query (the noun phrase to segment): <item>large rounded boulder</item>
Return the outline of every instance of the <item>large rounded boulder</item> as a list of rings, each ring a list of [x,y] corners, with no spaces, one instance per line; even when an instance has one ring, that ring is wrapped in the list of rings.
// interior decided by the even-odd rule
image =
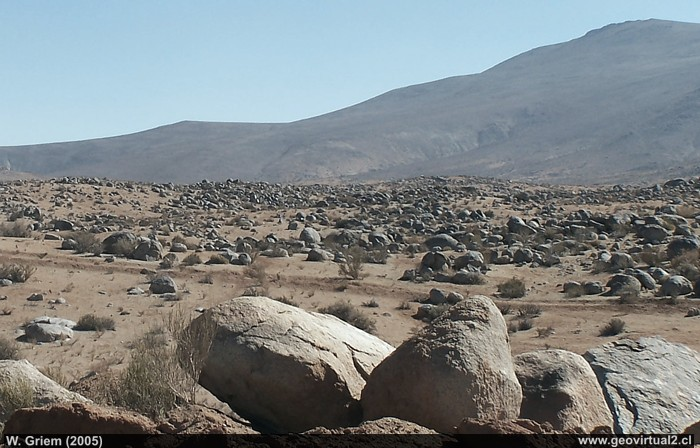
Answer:
[[[468,417],[505,420],[518,418],[522,399],[521,387],[514,372],[505,320],[490,298],[483,296],[473,296],[451,307],[429,325],[400,346],[373,371],[362,394],[364,417],[368,420],[391,416],[414,422],[441,432],[450,432],[464,419]]]
[[[265,297],[240,297],[222,304],[206,312],[192,323],[193,329],[211,319],[216,325],[215,335],[199,380],[200,384],[261,430],[276,433],[301,432],[320,426],[331,428],[353,426],[361,422],[360,396],[371,371],[394,350],[389,344],[330,315],[309,312]]]
[[[680,433],[686,428],[700,419],[700,395],[697,388],[700,383],[700,354],[685,345],[670,343],[659,337],[646,337],[635,341],[628,339],[619,340],[590,350],[584,354],[596,375],[614,419],[614,432],[623,434]]]
[[[565,350],[544,350],[521,354],[514,358],[515,372],[522,387],[523,397],[520,417],[543,423],[548,421],[555,430],[568,431],[580,429],[588,433],[601,426],[613,428],[612,415],[605,401],[602,390],[591,367],[582,356]]]

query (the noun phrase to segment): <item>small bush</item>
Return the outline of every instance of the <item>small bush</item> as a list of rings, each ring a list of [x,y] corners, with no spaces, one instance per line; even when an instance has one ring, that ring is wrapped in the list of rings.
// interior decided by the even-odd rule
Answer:
[[[15,411],[19,409],[32,407],[39,404],[33,388],[29,381],[24,378],[5,377],[0,380],[0,415],[6,418],[10,416]]]
[[[612,336],[618,335],[623,332],[626,325],[624,321],[618,318],[613,318],[601,329],[599,335],[603,337]]]
[[[119,239],[113,246],[113,254],[119,256],[123,256],[129,258],[134,252],[139,244],[138,241],[134,241],[127,239]]]
[[[0,360],[19,360],[19,346],[15,341],[8,339],[4,337],[0,337]]]
[[[264,288],[253,286],[252,286],[245,288],[245,289],[242,294],[242,296],[250,296],[254,297],[267,296],[268,292],[266,288]]]
[[[519,330],[519,326],[518,321],[514,320],[510,320],[512,321],[509,321],[507,326],[507,330],[509,334],[515,333]]]
[[[0,236],[4,237],[25,238],[29,238],[32,236],[32,232],[30,226],[28,222],[24,220],[19,220],[12,223],[6,223],[0,226]]]
[[[659,247],[655,248],[648,248],[643,250],[639,255],[640,260],[644,263],[651,267],[656,267],[661,266],[666,259],[666,255],[665,250]]]
[[[630,285],[626,285],[618,292],[619,296],[618,303],[623,304],[632,304],[637,303],[640,299],[640,294],[638,290]]]
[[[199,281],[199,283],[204,284],[214,284],[214,278],[212,274],[210,273],[206,273]]]
[[[224,256],[220,254],[216,253],[218,254],[212,254],[206,264],[215,265],[229,264],[229,260]]]
[[[187,245],[187,241],[186,240],[183,236],[179,235],[177,235],[173,237],[171,241],[171,244],[182,244],[186,246]]]
[[[531,318],[540,316],[542,314],[542,310],[539,306],[532,304],[528,304],[523,306],[518,309],[518,317],[529,317]]]
[[[365,262],[373,264],[386,264],[389,257],[389,253],[387,249],[382,247],[383,248],[378,248],[367,252]]]
[[[375,308],[379,307],[379,303],[375,300],[377,299],[372,298],[371,300],[362,303],[362,307]]]
[[[545,328],[539,328],[535,331],[537,331],[537,337],[540,338],[545,338],[555,334],[555,329],[551,326],[549,326]]]
[[[80,317],[76,326],[75,329],[79,331],[99,331],[101,332],[109,330],[115,330],[115,322],[113,318],[107,317],[99,317],[93,314],[87,314]]]
[[[296,307],[299,307],[299,303],[294,300],[285,296],[281,296],[273,299],[284,304]]]
[[[60,367],[54,366],[48,366],[40,370],[42,374],[43,374],[65,388],[68,388],[71,382],[68,378],[64,373]]]
[[[203,263],[202,262],[202,260],[198,253],[192,253],[188,255],[182,260],[182,264],[186,266],[192,266]]]
[[[95,234],[83,231],[84,232],[75,232],[69,237],[76,243],[74,247],[74,253],[78,254],[87,253],[98,255],[102,252],[102,244]]]
[[[410,310],[411,308],[411,307],[408,301],[402,301],[400,305],[395,308],[398,310]]]
[[[565,294],[567,298],[576,298],[581,297],[584,293],[585,291],[583,286],[579,284],[572,284],[567,287]]]
[[[36,270],[35,266],[31,266],[23,264],[2,264],[0,267],[0,278],[8,279],[15,283],[22,283],[27,281]]]
[[[520,298],[524,296],[526,291],[525,283],[520,279],[513,277],[513,278],[502,283],[498,285],[498,291],[502,297],[509,298]]]
[[[484,275],[479,272],[469,272],[463,276],[465,281],[464,284],[469,285],[482,285],[486,283],[486,279]]]
[[[376,322],[362,313],[348,302],[338,301],[336,303],[326,307],[319,308],[319,312],[333,315],[350,324],[364,331],[371,333],[376,330]]]
[[[505,316],[511,314],[513,311],[513,309],[511,305],[509,304],[498,305],[499,310],[503,316]]]
[[[517,320],[518,330],[519,331],[525,331],[530,329],[533,328],[534,324],[533,320],[529,318],[521,318]]]
[[[348,249],[341,250],[346,261],[339,263],[339,274],[345,277],[356,280],[362,278],[363,274],[364,265],[367,259],[367,255],[363,249],[358,246],[354,246]]]

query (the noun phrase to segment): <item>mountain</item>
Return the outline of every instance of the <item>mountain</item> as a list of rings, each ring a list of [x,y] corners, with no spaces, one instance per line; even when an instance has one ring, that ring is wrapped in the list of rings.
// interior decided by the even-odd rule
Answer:
[[[461,76],[397,89],[351,107],[309,119],[281,124],[183,122],[129,135],[84,141],[0,148],[0,165],[45,176],[80,175],[163,182],[235,179],[276,181],[310,181],[328,179],[375,179],[429,174],[462,174],[556,183],[622,183],[654,180],[700,174],[700,24],[647,20],[610,25],[568,42],[537,48],[512,58],[480,74]]]

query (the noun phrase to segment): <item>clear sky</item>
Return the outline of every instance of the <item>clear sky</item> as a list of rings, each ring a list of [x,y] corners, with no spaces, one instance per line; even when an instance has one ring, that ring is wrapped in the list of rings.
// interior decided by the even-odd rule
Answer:
[[[610,23],[651,18],[700,23],[700,1],[694,0],[221,0],[0,0],[0,146],[76,140],[126,134],[184,120],[248,122],[287,122],[315,116],[361,102],[392,89],[451,76],[478,73],[529,49],[573,39]]]

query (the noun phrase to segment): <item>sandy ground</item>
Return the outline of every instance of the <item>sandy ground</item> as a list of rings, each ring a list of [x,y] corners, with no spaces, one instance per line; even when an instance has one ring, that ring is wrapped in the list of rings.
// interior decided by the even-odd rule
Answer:
[[[463,286],[435,282],[417,283],[398,281],[404,270],[417,267],[421,256],[392,255],[386,265],[365,265],[365,277],[359,280],[349,280],[339,276],[337,264],[306,262],[303,253],[287,258],[256,258],[254,269],[230,265],[179,266],[167,271],[160,270],[157,262],[143,262],[118,258],[112,263],[103,258],[60,250],[61,241],[47,240],[43,232],[34,232],[33,238],[0,238],[0,262],[29,264],[36,267],[36,271],[27,282],[0,288],[0,336],[16,339],[23,323],[39,316],[47,315],[75,320],[88,313],[112,317],[116,323],[116,330],[101,333],[76,331],[73,340],[43,344],[21,343],[21,355],[40,368],[60,369],[68,378],[77,379],[91,371],[122,366],[128,360],[129,344],[146,330],[161,323],[163,318],[176,307],[195,318],[197,307],[210,307],[240,295],[249,287],[262,283],[269,297],[291,299],[307,310],[313,311],[340,300],[348,301],[376,320],[376,335],[394,345],[398,345],[426,324],[411,318],[419,306],[417,300],[427,297],[430,289],[435,287],[467,295],[482,294],[492,297],[499,306],[510,304],[514,313],[505,317],[510,321],[524,304],[537,304],[542,310],[532,329],[511,334],[510,340],[513,354],[544,348],[564,348],[578,353],[617,338],[656,335],[700,349],[700,318],[685,318],[689,307],[700,306],[700,300],[681,297],[675,305],[646,293],[638,303],[623,306],[614,298],[599,296],[568,298],[562,293],[562,284],[569,280],[608,280],[610,273],[592,274],[587,256],[564,257],[561,265],[550,268],[517,267],[513,265],[491,266],[485,285]],[[132,191],[86,185],[70,185],[72,205],[66,207],[64,199],[66,186],[47,182],[32,182],[10,188],[16,202],[33,202],[54,217],[81,220],[89,214],[112,214],[133,221],[135,234],[147,235],[152,229],[145,221],[138,225],[140,220],[160,217],[153,206],[166,201],[147,187],[134,187]],[[299,231],[286,230],[286,224],[277,224],[278,211],[266,210],[247,214],[258,222],[254,232],[234,226],[223,225],[218,232],[233,241],[238,236],[262,236],[273,232],[280,238],[298,237]],[[148,291],[148,271],[164,272],[173,277],[183,293],[180,302],[166,302],[154,295],[129,296],[126,290],[136,286]],[[525,298],[505,300],[498,299],[497,284],[514,276],[524,279],[528,289]],[[614,316],[626,321],[626,333],[614,337],[599,337],[599,330]],[[44,301],[33,302],[26,300],[33,293],[44,293]],[[625,204],[606,204],[598,208],[610,210]],[[380,305],[375,308],[362,306],[373,299]],[[499,209],[497,213],[505,217],[515,210]],[[66,304],[50,304],[51,299],[66,299]],[[158,236],[167,244],[175,234]],[[547,337],[541,334],[549,326],[555,332]],[[490,203],[487,197],[477,204],[482,207]],[[202,252],[200,256],[206,261],[212,253]],[[333,210],[335,215],[351,212],[347,210]],[[651,211],[659,204],[643,204]],[[322,235],[334,229],[320,227]],[[528,210],[516,211],[523,216]],[[287,210],[287,216],[298,210]]]

